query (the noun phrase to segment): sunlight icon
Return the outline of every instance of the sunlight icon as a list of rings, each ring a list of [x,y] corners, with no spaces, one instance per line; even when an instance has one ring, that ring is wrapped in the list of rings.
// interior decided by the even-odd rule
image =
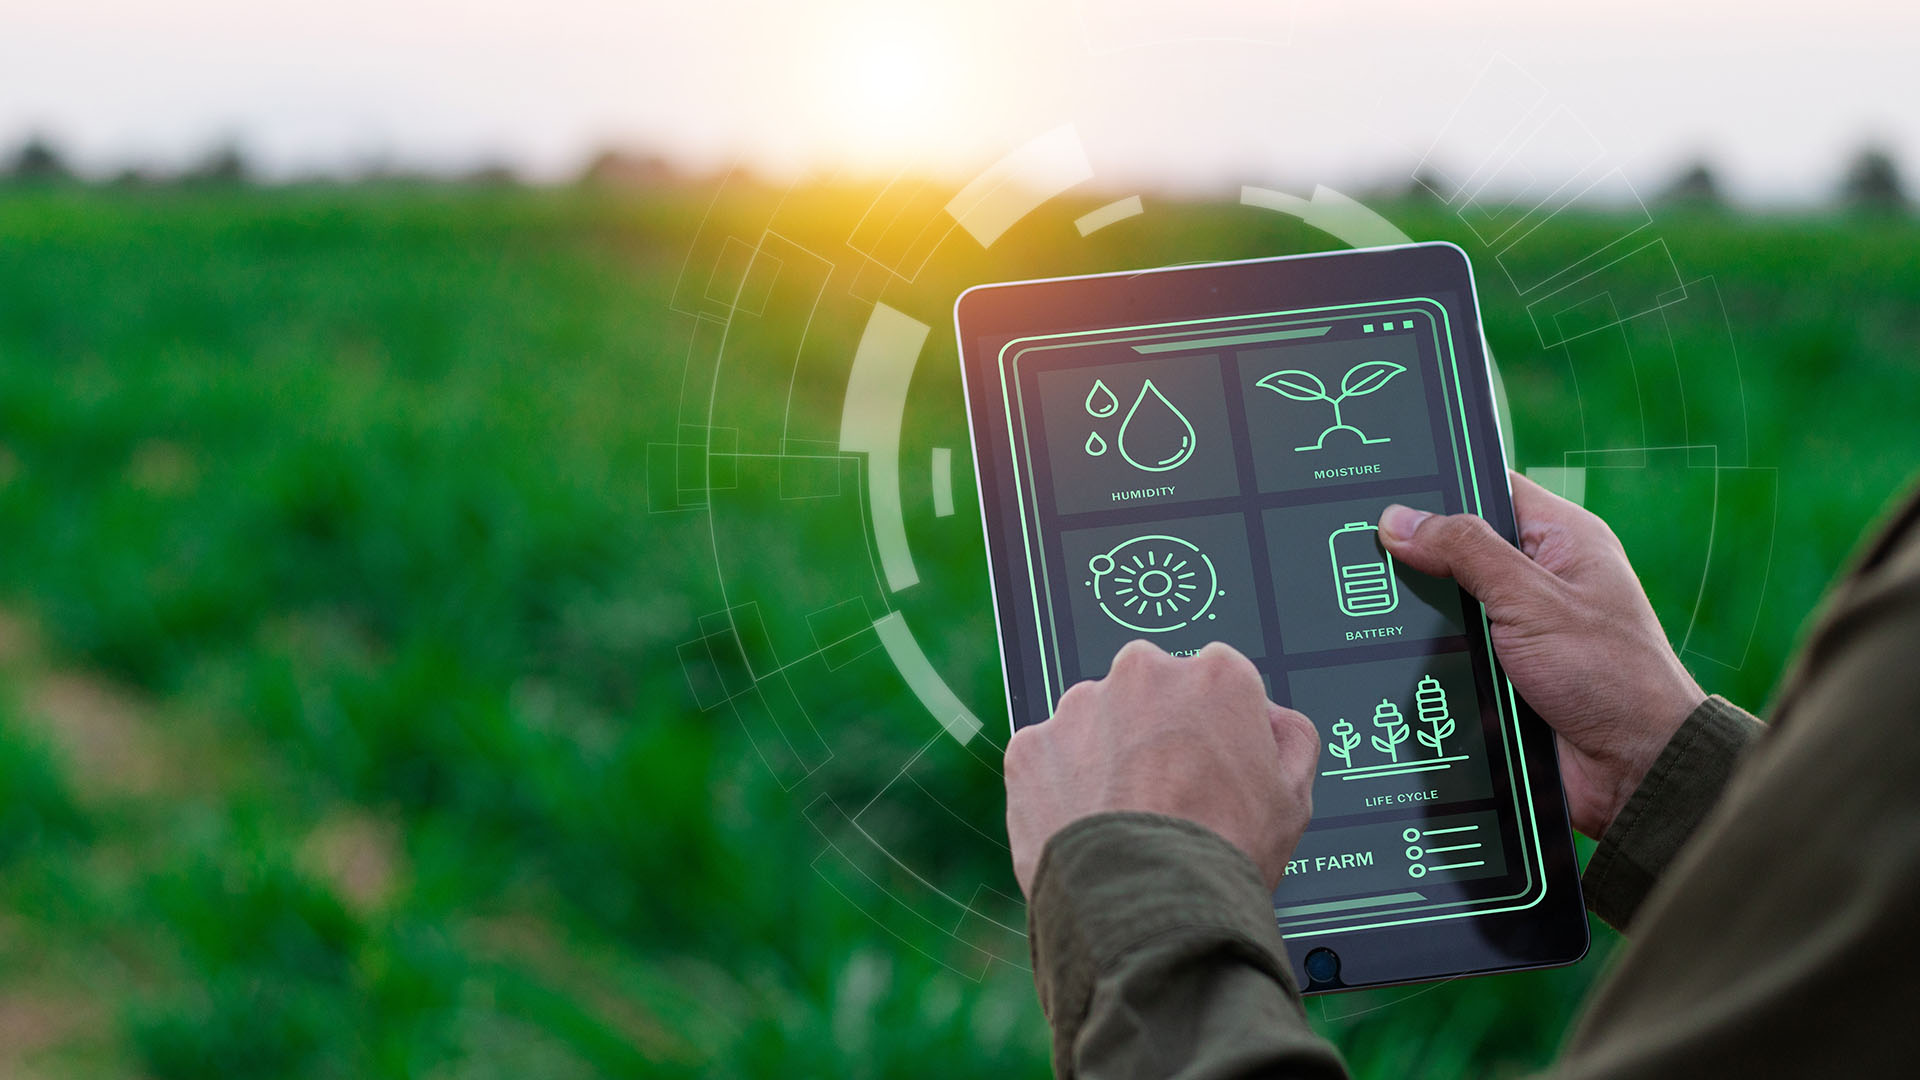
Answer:
[[[1216,596],[1220,595],[1217,573],[1210,558],[1193,543],[1170,535],[1151,535],[1132,538],[1089,560],[1090,585],[1102,611],[1114,622],[1129,629],[1146,633],[1162,633],[1180,629],[1197,621],[1216,617],[1209,611]]]

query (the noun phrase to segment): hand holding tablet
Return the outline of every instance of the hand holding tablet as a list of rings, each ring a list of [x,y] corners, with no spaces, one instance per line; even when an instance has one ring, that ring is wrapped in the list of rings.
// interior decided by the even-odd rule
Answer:
[[[1400,562],[1424,572],[1452,577],[1485,604],[1495,649],[1504,669],[1524,698],[1559,732],[1559,763],[1574,828],[1595,839],[1604,832],[1683,721],[1707,696],[1675,654],[1617,538],[1600,518],[1517,474],[1510,478],[1522,534],[1517,550],[1475,517],[1428,518],[1410,509],[1395,508],[1380,520],[1381,537]]]

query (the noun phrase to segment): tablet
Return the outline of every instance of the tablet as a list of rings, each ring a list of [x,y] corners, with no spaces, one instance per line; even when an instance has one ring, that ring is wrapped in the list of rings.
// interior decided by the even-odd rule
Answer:
[[[1459,247],[1435,243],[972,287],[956,303],[956,324],[1012,727],[1044,721],[1068,685],[1104,675],[1121,645],[1142,637],[1178,656],[1222,640],[1253,659],[1273,700],[1307,714],[1324,742],[1313,793],[1315,814],[1272,901],[1302,988],[1318,992],[1570,963],[1586,952],[1587,928],[1551,730],[1526,707],[1500,669],[1482,607],[1455,584],[1398,566],[1379,541],[1374,524],[1392,501],[1439,513],[1476,512],[1511,542],[1516,526],[1470,267]]]

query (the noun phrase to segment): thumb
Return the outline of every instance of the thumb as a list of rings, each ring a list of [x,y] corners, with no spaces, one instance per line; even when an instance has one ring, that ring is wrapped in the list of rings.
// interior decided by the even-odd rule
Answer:
[[[1546,571],[1496,533],[1482,518],[1471,514],[1437,515],[1395,504],[1384,509],[1379,524],[1379,536],[1395,559],[1427,575],[1453,577],[1462,587],[1488,607],[1490,616],[1499,620],[1501,610],[1542,585]]]
[[[1268,702],[1269,724],[1279,755],[1284,775],[1294,783],[1311,787],[1321,748],[1321,740],[1317,729],[1303,713]]]

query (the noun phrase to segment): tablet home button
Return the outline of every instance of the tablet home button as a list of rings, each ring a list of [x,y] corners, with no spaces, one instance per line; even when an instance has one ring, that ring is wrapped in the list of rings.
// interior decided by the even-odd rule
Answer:
[[[1304,967],[1313,984],[1322,984],[1334,982],[1338,977],[1340,970],[1340,961],[1338,955],[1332,950],[1322,947],[1311,950],[1304,959]]]

